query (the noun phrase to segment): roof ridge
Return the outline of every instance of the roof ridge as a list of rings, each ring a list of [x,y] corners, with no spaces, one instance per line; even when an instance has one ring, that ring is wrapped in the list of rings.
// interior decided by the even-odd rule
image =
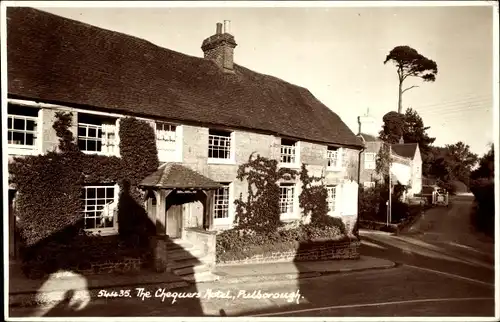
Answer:
[[[362,142],[344,122],[336,112],[318,99],[308,88],[288,82],[278,77],[258,72],[235,63],[235,75],[225,74],[208,59],[192,56],[157,45],[145,39],[32,8],[11,8],[7,11],[8,21],[8,55],[9,79],[17,80],[8,83],[8,94],[42,102],[57,102],[111,110],[121,113],[134,113],[199,124],[223,124],[228,127],[262,131],[282,136],[292,133],[298,139],[331,144],[338,144],[362,148]],[[45,57],[52,57],[58,63],[47,66]],[[59,27],[60,32],[54,34],[49,31]],[[77,78],[80,86],[73,86]],[[89,91],[94,91],[95,95],[88,95]],[[135,78],[138,73],[145,76]]]

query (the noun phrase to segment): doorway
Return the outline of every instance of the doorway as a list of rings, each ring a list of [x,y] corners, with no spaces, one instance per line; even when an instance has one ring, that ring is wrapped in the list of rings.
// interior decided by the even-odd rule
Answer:
[[[166,216],[165,225],[165,233],[172,239],[176,238],[180,238],[182,235],[183,224],[182,220],[183,216],[183,202],[182,197],[177,191],[173,191],[167,196],[166,201],[166,209],[165,218]]]

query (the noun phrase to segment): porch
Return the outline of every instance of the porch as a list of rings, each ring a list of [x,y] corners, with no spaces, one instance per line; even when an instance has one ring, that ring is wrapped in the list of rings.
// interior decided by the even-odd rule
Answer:
[[[155,257],[155,266],[157,271],[169,270],[174,259],[172,250],[169,257],[169,248],[175,247],[176,254],[184,251],[184,257],[188,259],[199,260],[200,263],[205,264],[212,268],[215,264],[215,233],[213,229],[213,206],[214,192],[223,186],[218,183],[189,168],[177,163],[169,163],[161,165],[157,170],[142,181],[139,186],[144,192],[144,205],[149,218],[156,225],[156,236],[152,239]],[[194,246],[197,252],[176,247],[186,242]]]

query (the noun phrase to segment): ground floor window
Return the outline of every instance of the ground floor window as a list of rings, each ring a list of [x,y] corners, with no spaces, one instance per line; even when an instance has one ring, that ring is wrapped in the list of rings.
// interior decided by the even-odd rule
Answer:
[[[116,221],[117,213],[117,186],[113,185],[92,185],[90,186],[83,186],[81,193],[81,197],[84,216],[84,229],[92,230],[107,229],[112,229],[116,226],[117,220]]]
[[[230,183],[221,183],[222,187],[215,191],[214,198],[214,219],[225,219],[229,218],[229,199],[230,201],[229,195]]]
[[[279,202],[280,206],[280,213],[283,214],[292,214],[294,211],[294,188],[295,188],[293,184],[281,184],[280,187],[280,198]]]
[[[337,188],[336,184],[331,186],[327,186],[327,197],[328,211],[331,213],[335,212],[336,208]]]

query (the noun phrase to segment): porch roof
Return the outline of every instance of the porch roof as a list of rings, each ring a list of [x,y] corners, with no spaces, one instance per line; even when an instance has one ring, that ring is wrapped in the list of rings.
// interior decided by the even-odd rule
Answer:
[[[158,169],[143,180],[139,185],[143,187],[156,187],[166,189],[193,189],[212,190],[221,188],[222,185],[191,169],[178,163],[165,163],[158,168]]]

